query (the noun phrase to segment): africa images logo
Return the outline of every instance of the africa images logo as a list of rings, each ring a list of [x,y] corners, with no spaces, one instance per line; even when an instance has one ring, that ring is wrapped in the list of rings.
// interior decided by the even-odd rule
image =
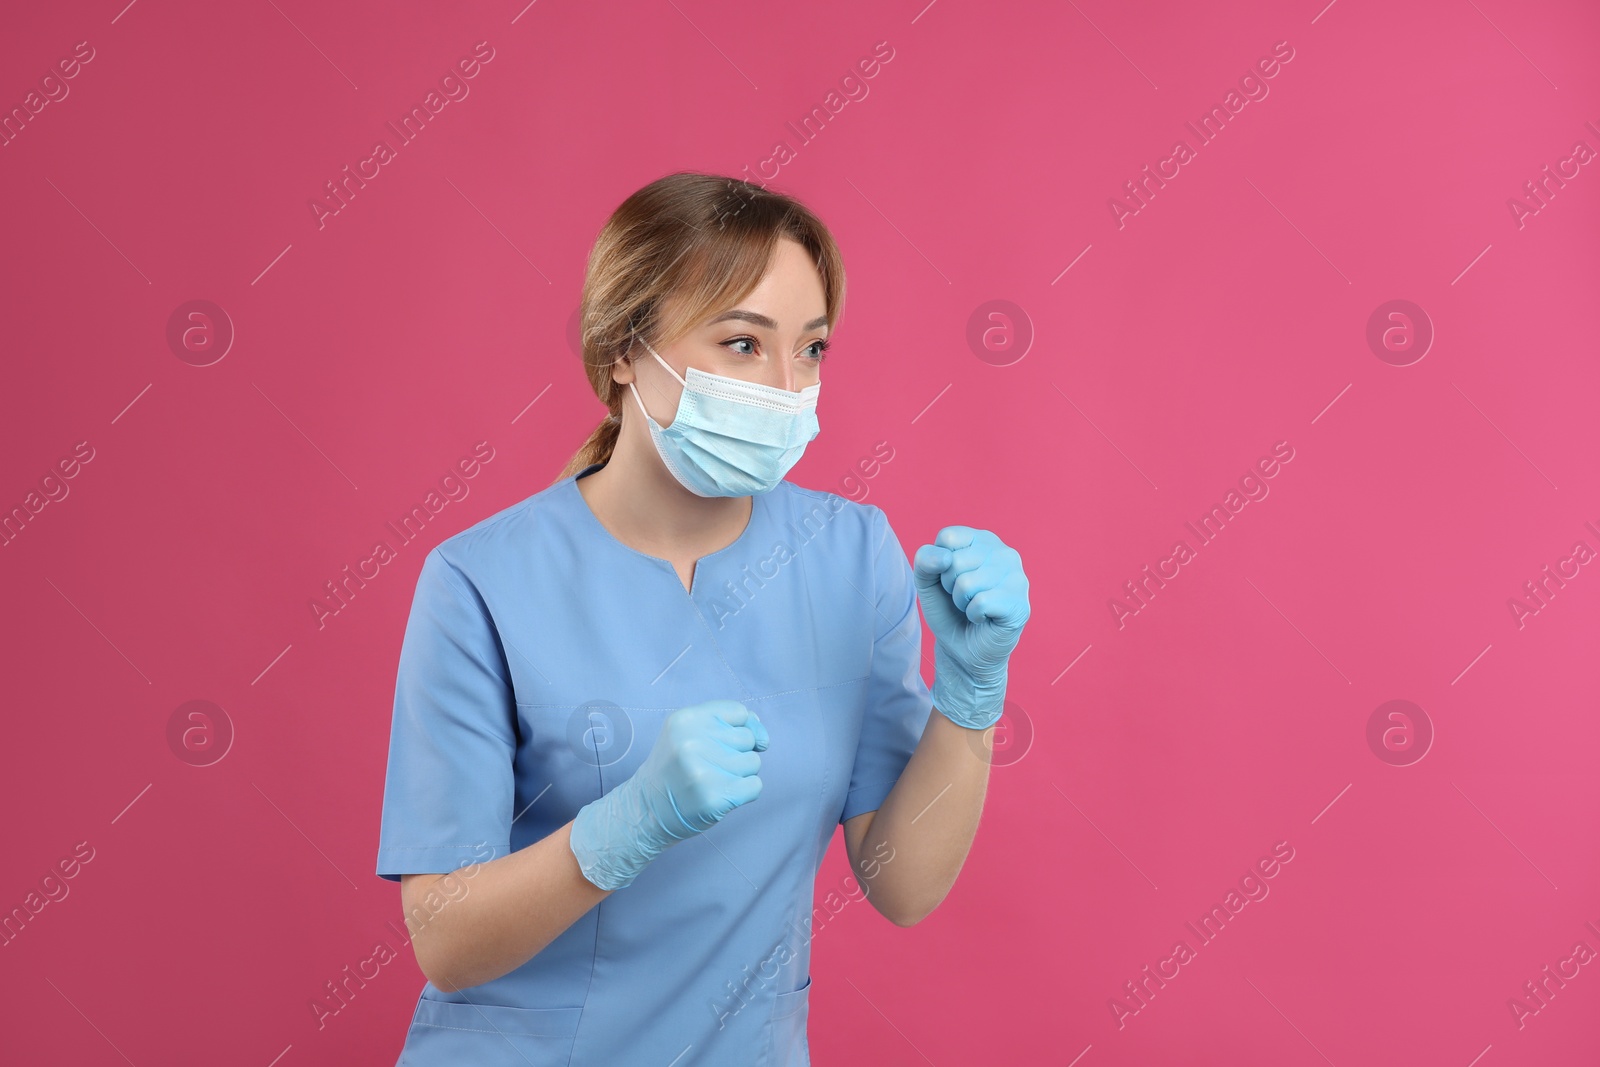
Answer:
[[[1269,479],[1274,478],[1296,455],[1294,448],[1286,440],[1275,443],[1271,456],[1263,456],[1238,479],[1238,490],[1230,488],[1219,503],[1215,503],[1196,521],[1186,521],[1185,526],[1194,536],[1197,547],[1210,545],[1250,502],[1264,500],[1270,493]],[[1181,573],[1181,568],[1199,556],[1198,550],[1185,539],[1178,539],[1167,557],[1157,561],[1154,571],[1147,563],[1138,577],[1125,581],[1123,588],[1124,595],[1108,598],[1108,609],[1119,630],[1125,629],[1127,619],[1139,614],[1148,607],[1158,591]]]
[[[473,56],[463,58],[439,79],[439,90],[430,89],[419,104],[415,104],[400,118],[398,128],[393,121],[386,123],[399,147],[411,143],[448,104],[465,100],[470,92],[469,81],[481,73],[481,69],[495,58],[496,53],[486,40],[474,45]],[[347,163],[343,168],[341,178],[325,182],[326,195],[308,199],[308,205],[319,230],[325,227],[327,218],[339,214],[369,181],[378,177],[384,167],[399,157],[395,147],[381,138],[374,143],[370,156],[357,162],[354,173]]]

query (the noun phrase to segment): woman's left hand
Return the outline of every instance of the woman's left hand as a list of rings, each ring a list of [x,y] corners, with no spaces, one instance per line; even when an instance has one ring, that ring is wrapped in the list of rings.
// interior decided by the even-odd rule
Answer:
[[[1003,709],[1008,659],[1030,614],[1027,579],[1018,553],[989,531],[963,526],[948,526],[940,530],[933,543],[917,549],[912,565],[923,615],[936,639],[935,707],[953,721],[968,728],[983,729],[997,722]]]

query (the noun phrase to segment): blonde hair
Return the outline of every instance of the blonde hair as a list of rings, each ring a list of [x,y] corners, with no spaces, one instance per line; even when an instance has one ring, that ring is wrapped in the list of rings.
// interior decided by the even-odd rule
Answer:
[[[580,306],[581,351],[590,386],[610,412],[571,458],[557,481],[610,458],[621,430],[621,401],[627,388],[612,381],[611,368],[618,359],[631,360],[635,337],[642,336],[658,349],[691,331],[711,313],[733,307],[760,283],[780,239],[791,238],[803,246],[817,266],[823,285],[829,331],[833,330],[842,311],[845,285],[842,257],[831,234],[817,216],[797,200],[741,179],[682,171],[658,179],[631,194],[607,220],[590,252]]]

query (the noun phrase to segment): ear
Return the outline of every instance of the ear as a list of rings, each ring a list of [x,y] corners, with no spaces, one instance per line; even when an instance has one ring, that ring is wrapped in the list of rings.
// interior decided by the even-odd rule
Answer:
[[[635,380],[636,374],[630,356],[625,352],[621,352],[613,361],[610,368],[612,381],[620,385],[625,385]]]

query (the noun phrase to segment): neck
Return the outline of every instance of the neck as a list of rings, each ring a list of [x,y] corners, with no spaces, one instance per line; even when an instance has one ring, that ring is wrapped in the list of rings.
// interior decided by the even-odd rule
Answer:
[[[620,541],[640,551],[663,558],[696,559],[731,544],[745,529],[753,511],[753,497],[701,497],[682,486],[666,469],[650,441],[638,439],[640,427],[626,416],[614,452],[604,467],[575,482],[597,519]]]

